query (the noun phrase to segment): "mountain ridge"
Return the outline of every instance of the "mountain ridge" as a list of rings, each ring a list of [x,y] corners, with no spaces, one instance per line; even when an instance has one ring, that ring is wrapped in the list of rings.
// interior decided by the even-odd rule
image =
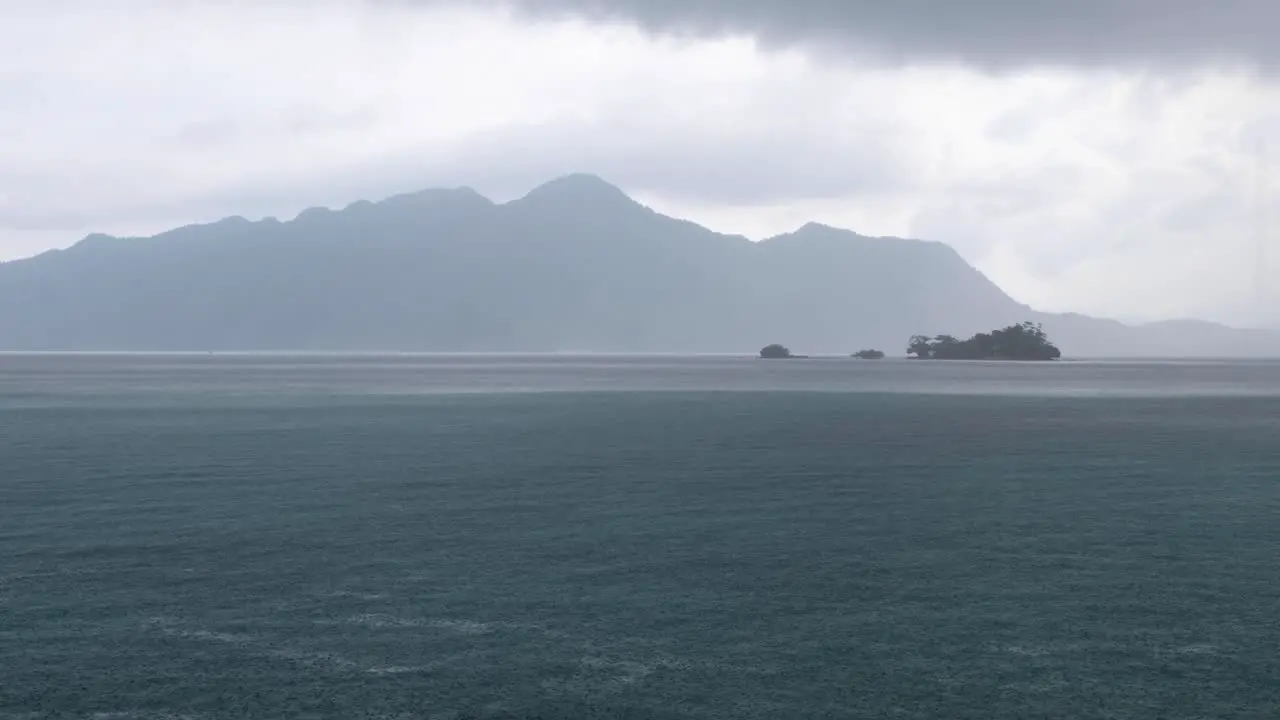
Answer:
[[[1039,313],[1009,296],[944,242],[869,236],[815,222],[757,242],[658,213],[597,176],[581,173],[554,179],[509,202],[496,203],[468,187],[431,189],[350,203],[340,209],[309,207],[289,220],[230,218],[186,225],[147,237],[115,237],[95,232],[69,248],[0,264],[0,307],[26,308],[28,312],[0,312],[0,349],[555,351],[565,349],[617,352],[751,352],[772,341],[818,354],[881,345],[893,355],[912,333],[965,335],[1025,319],[1042,322],[1067,355],[1280,355],[1280,335],[1194,321],[1133,326],[1079,315]]]

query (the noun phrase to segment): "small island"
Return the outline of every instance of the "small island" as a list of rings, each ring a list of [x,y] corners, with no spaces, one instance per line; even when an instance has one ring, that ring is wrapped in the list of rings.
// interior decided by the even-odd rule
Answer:
[[[760,349],[759,357],[763,359],[802,359],[808,356],[797,355],[793,354],[789,349],[780,344],[772,344]]]
[[[853,358],[858,359],[875,360],[884,359],[885,355],[884,351],[873,349],[864,349],[852,354]]]
[[[1049,361],[1059,359],[1061,355],[1060,349],[1051,343],[1038,323],[1024,322],[986,333],[979,333],[966,340],[961,340],[949,335],[930,336],[916,335],[910,339],[907,352],[912,359]]]

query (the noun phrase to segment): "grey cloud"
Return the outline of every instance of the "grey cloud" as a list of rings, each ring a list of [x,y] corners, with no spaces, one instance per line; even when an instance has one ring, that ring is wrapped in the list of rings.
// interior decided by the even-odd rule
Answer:
[[[1031,139],[1035,132],[1043,123],[1045,112],[1041,109],[1026,105],[1004,112],[992,119],[985,129],[985,134],[988,139],[1014,144],[1018,144]]]
[[[591,20],[632,22],[654,33],[708,35],[748,33],[772,45],[808,45],[839,53],[873,56],[893,62],[956,61],[992,69],[1031,65],[1103,66],[1114,65],[1186,66],[1218,61],[1243,62],[1270,69],[1280,68],[1280,44],[1274,41],[1280,26],[1280,4],[1272,0],[490,0],[536,17],[577,16]],[[446,3],[457,0],[399,0],[403,2]]]
[[[1163,212],[1154,226],[1175,232],[1195,233],[1204,238],[1206,243],[1216,242],[1215,235],[1221,231],[1223,218],[1242,214],[1241,200],[1230,193],[1219,192],[1212,194],[1174,201]]]
[[[635,192],[652,192],[693,202],[737,206],[898,191],[912,186],[911,167],[903,152],[904,134],[892,128],[870,123],[849,128],[849,137],[836,141],[829,133],[763,132],[740,136],[677,135],[654,142],[662,134],[651,129],[633,132],[618,126],[535,126],[475,137],[436,166],[451,177],[470,176],[478,188],[492,187],[500,193],[535,184],[557,175],[580,171],[594,172]]]
[[[336,131],[370,131],[375,128],[378,118],[372,108],[365,106],[351,111],[339,112],[311,106],[294,106],[285,110],[248,118],[226,116],[205,118],[185,123],[179,127],[173,138],[178,144],[200,147],[230,146],[238,141],[247,140],[261,142],[268,138],[281,139],[303,136],[316,136]]]
[[[57,211],[50,212],[0,211],[0,230],[11,231],[49,231],[66,230],[82,227],[87,219],[82,213]]]
[[[94,222],[110,222],[120,219],[129,219],[139,214],[146,215],[151,208],[114,209],[107,213],[97,213],[87,212],[68,206],[60,206],[44,209],[24,209],[20,208],[8,209],[0,208],[0,233],[19,232],[61,232],[76,231]]]
[[[242,135],[243,129],[240,124],[232,120],[224,119],[204,119],[187,123],[181,126],[176,133],[176,138],[180,143],[195,146],[221,146],[230,144]]]
[[[1004,225],[1020,226],[1027,223],[1044,226],[1039,237],[1029,237],[1023,254],[1029,269],[1045,277],[1050,277],[1097,249],[1097,244],[1076,243],[1069,245],[1054,242],[1046,243],[1052,229],[1046,221],[1044,212],[1057,206],[1087,179],[1081,168],[1063,164],[1050,164],[1011,173],[1000,177],[962,178],[939,194],[920,203],[910,221],[910,233],[918,237],[947,242],[971,260],[981,261],[994,243],[992,228]]]
[[[21,216],[0,214],[0,229],[43,229],[83,227],[85,207],[93,207],[92,220],[102,230],[144,222],[149,218],[183,218],[207,221],[234,214],[285,216],[309,205],[340,206],[358,199],[379,199],[393,194],[431,188],[469,185],[497,200],[510,199],[554,177],[577,172],[592,172],[634,194],[649,193],[688,202],[726,206],[749,206],[797,200],[877,196],[910,191],[916,184],[908,130],[871,119],[853,123],[810,127],[802,122],[762,123],[744,131],[713,133],[684,126],[670,128],[643,118],[612,115],[605,122],[530,124],[478,133],[446,147],[408,147],[322,172],[265,172],[240,178],[217,189],[173,192],[155,188],[138,199],[70,197],[49,188],[40,197],[61,199],[26,208]],[[99,177],[98,187],[111,187],[110,177]]]

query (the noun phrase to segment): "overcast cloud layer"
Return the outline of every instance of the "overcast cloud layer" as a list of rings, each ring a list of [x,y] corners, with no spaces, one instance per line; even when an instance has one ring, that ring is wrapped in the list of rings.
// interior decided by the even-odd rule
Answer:
[[[559,174],[595,171],[660,210],[758,239],[816,220],[872,234],[918,236],[948,242],[1020,300],[1044,308],[1132,318],[1196,316],[1235,322],[1280,324],[1280,297],[1267,285],[1280,253],[1260,250],[1254,200],[1259,141],[1271,138],[1280,156],[1280,88],[1270,74],[1273,53],[1257,33],[1277,26],[1270,3],[1239,1],[1209,5],[1144,2],[1045,3],[1044,23],[994,0],[965,3],[965,17],[949,18],[953,2],[906,3],[932,11],[900,16],[901,3],[642,3],[577,3],[591,13],[564,14],[574,2],[527,2],[525,11],[416,0],[323,0],[313,3],[200,2],[60,0],[0,6],[0,260],[71,244],[88,232],[146,233],[232,214],[290,216],[310,204],[336,205],[425,187],[470,185],[500,200]]]
[[[750,34],[771,45],[805,45],[834,53],[906,63],[928,60],[954,60],[989,68],[1016,67],[1038,64],[1107,67],[1126,65],[1189,66],[1208,61],[1244,61],[1271,68],[1280,63],[1280,46],[1274,39],[1280,24],[1280,3],[1264,0],[488,0],[543,17],[577,16],[599,21],[631,21],[652,32],[697,35]],[[460,0],[400,0],[427,4]]]

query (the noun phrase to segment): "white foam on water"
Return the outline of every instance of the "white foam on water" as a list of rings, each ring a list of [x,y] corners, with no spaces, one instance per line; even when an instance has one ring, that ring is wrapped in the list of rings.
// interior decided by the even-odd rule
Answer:
[[[444,630],[463,635],[486,635],[505,629],[537,629],[530,626],[525,626],[511,623],[437,618],[405,618],[383,613],[365,613],[353,616],[347,619],[346,623],[379,629],[388,628],[430,628]]]
[[[204,720],[212,718],[212,715],[200,714],[147,711],[109,711],[107,712],[96,712],[88,716],[93,720]],[[14,720],[19,717],[38,717],[34,713],[28,716],[14,716],[0,715],[0,720]]]
[[[1051,653],[1050,649],[1040,646],[1010,646],[1005,648],[1007,652],[1018,655],[1033,657],[1038,657],[1047,655]]]
[[[424,623],[418,620],[402,618],[386,614],[376,613],[366,613],[350,617],[346,622],[350,624],[374,628],[401,628],[422,627]]]
[[[159,630],[169,636],[208,641],[241,646],[253,644],[259,640],[253,636],[240,634],[218,632],[200,629],[191,629],[179,627],[179,623],[174,618],[150,618],[146,624]]]
[[[481,622],[462,620],[441,620],[432,620],[429,625],[435,628],[448,630],[467,635],[480,635],[489,634],[505,626],[500,623]]]
[[[258,636],[213,631],[199,628],[184,627],[177,621],[171,618],[152,618],[147,623],[148,627],[156,629],[168,636],[234,646],[258,656],[288,661],[305,667],[322,668],[353,672],[371,672],[387,667],[379,665],[372,666],[356,662],[338,653],[303,649],[273,642]]]
[[[675,658],[661,657],[645,660],[589,655],[581,658],[578,663],[581,669],[568,678],[542,682],[543,688],[582,695],[609,694],[641,683],[658,670],[674,670],[686,672],[692,668],[692,664]]]
[[[338,590],[321,594],[320,597],[335,598],[350,598],[368,601],[376,601],[390,599],[390,594],[373,592],[364,592],[345,590]]]
[[[1191,644],[1174,648],[1173,653],[1183,655],[1215,655],[1219,653],[1219,647],[1209,644]]]
[[[433,670],[432,666],[377,666],[366,669],[366,672],[374,675],[397,675],[423,673]]]

